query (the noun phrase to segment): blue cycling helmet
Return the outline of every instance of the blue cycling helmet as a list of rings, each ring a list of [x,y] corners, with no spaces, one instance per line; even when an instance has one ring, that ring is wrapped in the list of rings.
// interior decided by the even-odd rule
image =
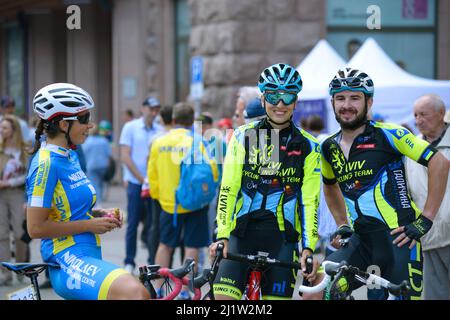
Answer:
[[[367,74],[360,70],[346,67],[342,70],[339,70],[335,76],[332,80],[329,85],[329,93],[332,97],[336,93],[347,90],[354,91],[360,91],[373,98],[374,90],[374,85],[373,81]]]
[[[298,71],[293,67],[287,64],[279,63],[280,64],[275,64],[263,70],[260,76],[258,84],[259,89],[263,93],[266,91],[275,91],[279,90],[282,91],[293,92],[297,94],[301,91],[302,87],[302,80],[300,75]]]

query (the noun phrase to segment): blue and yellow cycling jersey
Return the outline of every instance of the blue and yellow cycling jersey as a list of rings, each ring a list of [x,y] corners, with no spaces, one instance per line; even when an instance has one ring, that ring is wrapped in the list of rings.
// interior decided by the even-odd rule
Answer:
[[[346,158],[339,144],[341,132],[336,133],[325,140],[322,144],[322,167],[323,183],[328,184],[338,183],[343,194],[350,217],[355,226],[355,230],[362,232],[369,232],[395,228],[412,222],[420,214],[420,210],[416,207],[409,194],[407,187],[403,157],[406,156],[427,167],[430,160],[437,151],[425,141],[416,137],[406,129],[398,125],[368,121],[364,132],[356,137]]]
[[[52,212],[48,218],[56,222],[61,222],[92,219],[91,210],[96,201],[96,193],[90,181],[80,167],[77,155],[74,151],[64,149],[58,146],[49,144],[40,149],[31,162],[26,182],[26,186],[28,202],[28,207],[50,208]],[[42,239],[41,246],[41,253],[44,261],[49,261],[51,257],[56,255],[64,250],[77,244],[88,244],[100,246],[100,238],[96,235],[89,232],[51,239]]]
[[[320,187],[320,147],[316,139],[305,131],[297,127],[293,123],[287,128],[278,131],[273,129],[268,121],[264,119],[240,127],[235,130],[227,149],[217,209],[218,239],[223,238],[228,239],[231,234],[238,237],[243,237],[249,224],[253,220],[266,220],[275,225],[277,229],[283,232],[287,242],[302,242],[302,248],[308,248],[314,250],[318,238],[317,227],[317,212]]]

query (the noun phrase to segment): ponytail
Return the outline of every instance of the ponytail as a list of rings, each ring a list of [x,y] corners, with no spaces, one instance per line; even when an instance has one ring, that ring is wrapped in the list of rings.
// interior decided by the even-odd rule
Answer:
[[[41,119],[38,124],[35,133],[35,141],[34,146],[31,152],[32,156],[34,154],[40,149],[41,145],[41,137],[44,131],[44,126],[45,120]]]

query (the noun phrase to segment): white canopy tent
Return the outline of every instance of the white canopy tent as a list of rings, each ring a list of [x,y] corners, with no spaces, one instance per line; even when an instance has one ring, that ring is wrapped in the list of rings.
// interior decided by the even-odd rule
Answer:
[[[300,104],[299,109],[311,108],[311,102],[321,103],[325,109],[327,132],[335,132],[339,127],[337,122],[336,122],[330,101],[330,97],[328,91],[328,87],[331,80],[337,71],[346,65],[346,63],[332,46],[326,40],[322,39],[316,45],[297,67],[303,81],[303,88],[299,95]],[[314,110],[310,110],[309,113],[314,113]],[[299,110],[308,112],[308,110]]]
[[[412,108],[415,100],[423,94],[432,93],[439,95],[443,100],[447,107],[450,108],[450,81],[427,79],[410,74],[399,67],[382,49],[373,38],[368,38],[348,63],[348,66],[362,70],[368,74],[373,79],[375,88],[374,97],[373,114],[379,114],[384,117],[386,122],[390,122],[400,124],[408,124],[411,128],[415,128]]]

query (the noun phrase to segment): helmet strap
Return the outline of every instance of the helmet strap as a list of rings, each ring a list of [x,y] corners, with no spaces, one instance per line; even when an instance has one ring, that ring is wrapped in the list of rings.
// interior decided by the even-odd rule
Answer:
[[[64,133],[66,140],[68,144],[68,147],[73,150],[76,150],[77,146],[76,145],[72,143],[70,136],[70,131],[72,127],[73,123],[72,121],[68,121],[69,125],[67,131],[64,131],[58,128],[60,132]]]
[[[72,127],[73,123],[73,121],[69,121],[69,126],[67,132],[65,134],[66,139],[68,143],[69,148],[73,150],[76,150],[77,146],[74,144],[72,142],[70,138],[70,131]]]

